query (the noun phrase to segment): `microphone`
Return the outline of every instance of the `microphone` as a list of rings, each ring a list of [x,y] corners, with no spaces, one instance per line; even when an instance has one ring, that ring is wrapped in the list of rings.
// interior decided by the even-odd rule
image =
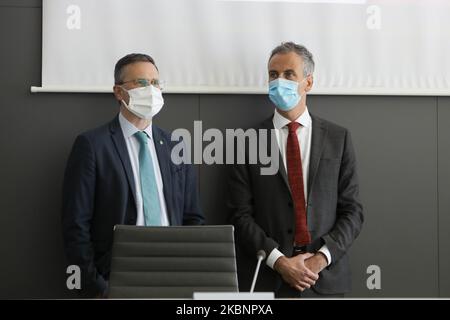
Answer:
[[[260,266],[262,261],[266,258],[266,254],[264,250],[259,250],[257,253],[257,264],[253,279],[250,291],[250,293],[253,293],[257,278],[259,271]]]

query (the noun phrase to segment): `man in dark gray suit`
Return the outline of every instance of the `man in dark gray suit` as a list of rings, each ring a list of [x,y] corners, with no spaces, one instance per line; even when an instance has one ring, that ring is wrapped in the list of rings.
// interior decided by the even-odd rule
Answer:
[[[261,269],[256,287],[256,291],[274,291],[277,297],[308,297],[341,296],[351,290],[350,266],[347,251],[360,232],[363,222],[362,206],[359,200],[359,191],[354,150],[348,130],[310,114],[306,104],[307,94],[313,86],[314,61],[311,53],[303,46],[288,41],[273,49],[268,65],[269,85],[269,96],[276,108],[272,116],[255,129],[274,129],[280,158],[278,172],[274,175],[261,175],[262,164],[237,164],[232,167],[229,180],[230,196],[228,203],[231,213],[231,220],[235,227],[238,259],[240,290],[248,291],[256,260],[256,252],[263,249],[267,255],[266,266]],[[249,159],[249,148],[245,148],[245,159]]]

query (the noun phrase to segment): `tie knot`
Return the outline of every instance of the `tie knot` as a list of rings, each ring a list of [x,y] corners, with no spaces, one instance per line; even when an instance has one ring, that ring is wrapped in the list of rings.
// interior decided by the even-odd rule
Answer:
[[[288,127],[289,132],[294,132],[295,134],[296,130],[300,127],[300,124],[297,122],[293,121],[294,122],[291,122],[287,125]]]
[[[135,135],[137,139],[141,145],[144,144],[146,145],[147,144],[148,136],[144,131],[137,131],[135,134]]]

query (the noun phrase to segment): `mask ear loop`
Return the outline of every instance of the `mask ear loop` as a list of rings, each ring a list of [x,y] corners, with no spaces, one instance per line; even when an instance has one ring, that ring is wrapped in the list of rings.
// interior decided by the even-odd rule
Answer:
[[[128,90],[123,87],[123,85],[119,85],[119,89],[120,88],[124,91],[126,92],[130,99],[129,93],[128,95]],[[129,108],[129,107],[127,103],[126,104],[125,100],[122,99],[121,102],[128,110]]]

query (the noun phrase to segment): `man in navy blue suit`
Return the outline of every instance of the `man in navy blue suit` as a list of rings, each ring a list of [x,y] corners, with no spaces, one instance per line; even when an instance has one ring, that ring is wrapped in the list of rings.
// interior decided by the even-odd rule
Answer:
[[[107,294],[113,234],[113,227],[118,224],[139,225],[144,226],[197,225],[205,222],[200,210],[195,172],[193,166],[186,164],[174,164],[171,160],[171,149],[177,142],[172,142],[169,134],[154,125],[151,120],[161,109],[164,104],[158,70],[154,61],[150,56],[142,54],[130,54],[120,59],[116,64],[114,74],[115,79],[114,94],[120,105],[120,112],[111,122],[82,134],[77,137],[68,160],[64,179],[62,220],[65,251],[70,265],[78,265],[81,270],[81,291],[85,297],[103,297]]]

